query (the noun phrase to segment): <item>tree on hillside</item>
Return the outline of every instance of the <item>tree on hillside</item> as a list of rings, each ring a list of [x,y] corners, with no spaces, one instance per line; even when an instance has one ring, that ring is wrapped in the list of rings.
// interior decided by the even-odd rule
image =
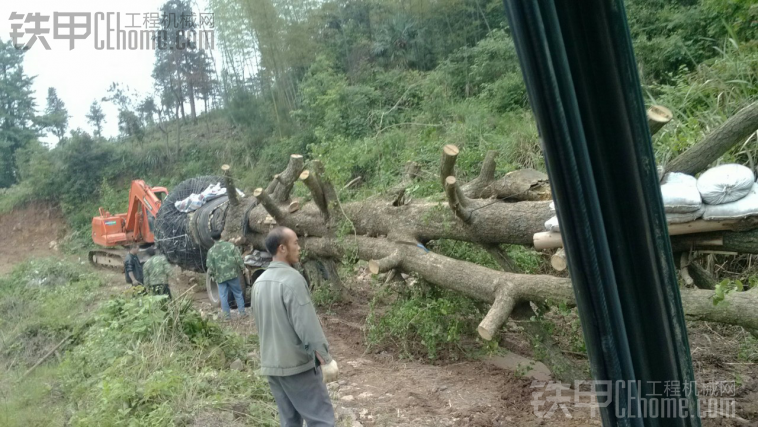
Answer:
[[[163,28],[159,33],[159,48],[155,52],[156,58],[152,75],[161,94],[161,99],[168,99],[166,93],[170,93],[174,101],[175,115],[185,118],[184,102],[189,100],[191,116],[194,122],[197,116],[196,105],[196,91],[202,70],[206,70],[205,55],[199,54],[193,35],[197,35],[191,19],[182,19],[194,15],[191,4],[186,0],[169,0],[160,8],[163,16],[176,17],[163,22]]]
[[[18,181],[18,169],[16,163],[16,151],[38,137],[35,125],[35,104],[32,87],[34,78],[26,75],[23,68],[23,60],[24,50],[16,50],[11,41],[5,42],[0,41],[0,188],[8,187]]]
[[[146,96],[139,104],[136,109],[136,110],[139,115],[141,120],[145,127],[149,127],[155,124],[154,116],[157,111],[156,105],[153,96]]]
[[[69,115],[64,102],[58,97],[56,89],[53,87],[48,88],[47,103],[45,111],[45,115],[41,118],[43,126],[45,129],[51,132],[57,137],[59,142],[62,140],[65,135],[68,125]]]
[[[122,110],[119,114],[119,129],[122,135],[126,137],[130,137],[136,139],[142,146],[144,142],[145,129],[140,118],[133,112],[129,110]]]
[[[102,128],[105,121],[105,116],[103,111],[99,103],[95,99],[90,107],[89,113],[86,116],[88,123],[93,126],[94,130],[94,135],[98,138],[102,136]]]

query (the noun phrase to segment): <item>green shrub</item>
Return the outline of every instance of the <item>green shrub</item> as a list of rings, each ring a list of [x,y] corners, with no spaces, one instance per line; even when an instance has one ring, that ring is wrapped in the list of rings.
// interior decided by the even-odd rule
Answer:
[[[457,359],[466,353],[462,345],[462,339],[475,331],[482,314],[479,306],[472,300],[449,291],[426,286],[422,283],[417,283],[408,295],[397,299],[382,313],[378,312],[376,305],[381,296],[377,294],[371,304],[371,309],[366,321],[367,327],[367,343],[369,348],[389,345],[398,347],[404,356],[409,357],[423,356],[432,361],[440,358]]]

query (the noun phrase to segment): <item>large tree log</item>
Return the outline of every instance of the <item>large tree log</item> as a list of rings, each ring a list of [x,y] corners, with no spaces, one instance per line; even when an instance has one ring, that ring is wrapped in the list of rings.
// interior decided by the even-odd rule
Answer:
[[[381,199],[369,199],[359,202],[345,203],[340,209],[353,225],[356,234],[368,236],[387,236],[393,240],[424,243],[430,240],[445,239],[452,239],[477,243],[482,243],[531,245],[534,231],[542,229],[545,221],[553,215],[548,202],[531,202],[505,203],[500,201],[470,200],[471,222],[467,224],[455,217],[451,210],[442,202],[419,201],[402,206],[393,206]],[[331,229],[323,220],[321,212],[310,202],[304,206],[296,213],[288,215],[280,225],[285,225],[297,230],[301,230],[309,236],[321,237],[330,235]],[[269,227],[263,223],[268,213],[261,205],[250,211],[248,218],[250,232],[267,234]]]
[[[531,275],[500,272],[467,262],[453,259],[411,245],[394,243],[386,239],[358,236],[345,238],[347,246],[362,260],[378,260],[391,258],[396,269],[405,272],[413,272],[431,283],[460,293],[475,299],[495,304],[480,326],[479,332],[484,337],[493,337],[502,324],[509,316],[514,304],[531,301],[539,303],[564,303],[570,306],[576,305],[570,279],[544,275]],[[686,318],[694,320],[711,321],[742,326],[752,332],[758,331],[758,311],[753,309],[758,305],[758,291],[732,292],[715,307],[712,302],[713,292],[708,290],[681,290],[682,304]],[[341,259],[344,249],[336,239],[322,238],[306,238],[301,242],[304,249],[313,255]],[[262,236],[258,237],[257,245],[262,245]]]
[[[700,142],[691,147],[682,154],[673,159],[666,167],[666,172],[681,172],[694,175],[704,170],[735,145],[743,141],[758,129],[758,102],[746,106]]]

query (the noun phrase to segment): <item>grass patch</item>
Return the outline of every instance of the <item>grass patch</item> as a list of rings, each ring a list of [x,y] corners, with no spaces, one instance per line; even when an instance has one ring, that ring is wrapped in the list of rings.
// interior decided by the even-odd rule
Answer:
[[[0,425],[37,426],[73,425],[80,426],[168,426],[191,425],[197,413],[215,412],[221,420],[234,407],[250,426],[277,426],[276,410],[265,379],[254,374],[258,361],[246,356],[257,347],[256,336],[245,337],[221,329],[218,324],[202,316],[187,299],[170,302],[163,296],[138,296],[127,292],[99,303],[103,281],[85,266],[52,260],[24,263],[0,281],[0,297],[2,349],[0,355]],[[68,334],[73,334],[70,344],[63,349],[60,359],[50,357],[21,382],[24,372]],[[244,371],[230,370],[229,364],[238,358],[247,362]]]
[[[378,306],[385,292],[390,292],[387,288],[378,291],[370,304],[370,310],[367,319],[367,334],[366,339],[369,349],[387,346],[399,349],[402,355],[409,358],[422,357],[431,360],[445,359],[456,360],[467,355],[471,351],[476,351],[476,346],[463,346],[463,340],[480,341],[473,335],[483,315],[482,307],[473,300],[449,291],[417,282],[410,290],[396,299],[384,310],[379,310]]]

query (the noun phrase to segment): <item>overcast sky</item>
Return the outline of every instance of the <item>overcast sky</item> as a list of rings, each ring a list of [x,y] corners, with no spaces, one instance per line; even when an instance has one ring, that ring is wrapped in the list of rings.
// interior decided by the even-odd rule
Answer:
[[[39,12],[52,18],[41,26],[51,30],[45,37],[51,49],[47,51],[38,40],[25,56],[24,64],[26,75],[36,76],[34,83],[38,113],[42,112],[46,104],[47,88],[56,87],[59,96],[65,103],[70,116],[69,129],[81,128],[91,133],[91,128],[85,117],[93,100],[100,101],[113,81],[127,85],[143,95],[154,91],[151,75],[154,59],[154,52],[149,50],[96,50],[94,32],[86,39],[75,41],[75,49],[69,50],[69,40],[53,39],[53,12],[91,12],[93,16],[97,12],[109,12],[120,13],[122,28],[131,24],[132,18],[139,30],[144,28],[144,13],[157,12],[165,0],[66,0],[0,0],[0,39],[6,41],[10,39],[11,23],[22,22],[9,19],[13,12],[23,14]],[[118,135],[117,110],[111,103],[103,103],[106,116],[104,136],[114,136]],[[26,43],[31,37],[26,33],[19,41]],[[206,0],[199,0],[199,8],[205,8]],[[55,137],[43,138],[48,142],[57,141]],[[34,24],[25,23],[23,29],[28,28]]]

